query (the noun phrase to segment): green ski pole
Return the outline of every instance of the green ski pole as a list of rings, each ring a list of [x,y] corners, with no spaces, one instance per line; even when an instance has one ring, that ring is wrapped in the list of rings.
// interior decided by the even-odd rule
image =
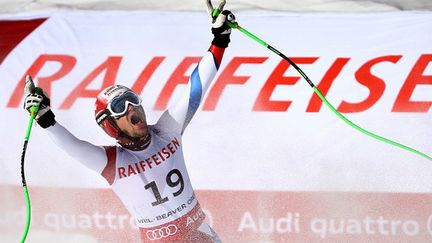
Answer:
[[[432,157],[422,152],[415,149],[394,141],[381,136],[367,130],[359,126],[341,114],[325,97],[309,78],[293,61],[275,48],[265,42],[250,32],[240,26],[237,22],[232,23],[227,21],[228,26],[234,29],[238,30],[273,52],[285,60],[298,71],[298,72],[308,83],[314,91],[330,110],[346,123],[355,129],[370,137],[408,151],[418,155],[432,161]],[[221,12],[214,10],[213,13],[215,17]]]
[[[27,148],[28,143],[34,120],[38,112],[39,108],[39,106],[32,106],[30,109],[30,117],[25,138],[21,159],[21,175],[24,194],[25,201],[26,205],[26,223],[22,236],[20,243],[24,243],[27,237],[30,225],[31,219],[31,207],[29,195],[26,181],[25,176],[24,167],[25,155]],[[37,92],[40,88],[35,88],[32,80],[30,76],[26,76],[26,88]]]

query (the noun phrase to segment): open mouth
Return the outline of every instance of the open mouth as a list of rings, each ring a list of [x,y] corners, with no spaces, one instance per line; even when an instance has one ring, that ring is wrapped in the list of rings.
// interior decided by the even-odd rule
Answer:
[[[138,125],[139,123],[143,123],[143,120],[136,114],[132,114],[130,118],[131,124],[134,125]]]
[[[146,128],[147,126],[147,125],[144,112],[142,111],[142,107],[141,109],[137,109],[137,107],[129,107],[129,109],[127,113],[127,120],[131,126],[135,129],[141,130]]]

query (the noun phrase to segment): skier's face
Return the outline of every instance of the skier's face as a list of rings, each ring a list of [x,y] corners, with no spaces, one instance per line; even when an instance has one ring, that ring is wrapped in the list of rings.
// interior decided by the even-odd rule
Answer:
[[[127,134],[132,137],[142,137],[146,135],[147,135],[148,129],[144,110],[142,106],[136,106],[130,105],[129,104],[127,113],[123,116],[117,119],[116,120],[117,124],[121,130]]]

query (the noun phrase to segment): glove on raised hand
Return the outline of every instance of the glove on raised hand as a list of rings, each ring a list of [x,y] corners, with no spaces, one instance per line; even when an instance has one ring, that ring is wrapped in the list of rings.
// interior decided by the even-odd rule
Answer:
[[[25,99],[24,105],[24,109],[26,109],[30,114],[30,108],[33,106],[39,106],[38,112],[35,118],[37,122],[42,128],[46,128],[55,124],[55,117],[54,113],[50,110],[50,100],[48,97],[47,93],[42,90],[42,89],[38,87],[34,87],[33,81],[29,75],[26,79],[25,92],[27,95]]]
[[[233,14],[228,10],[224,10],[216,17],[212,16],[212,14],[209,10],[209,16],[211,20],[212,30],[212,32],[214,36],[212,43],[213,44],[218,47],[225,48],[227,47],[230,40],[231,28],[228,26],[227,21],[231,22],[232,23],[236,23],[236,20],[234,14]]]

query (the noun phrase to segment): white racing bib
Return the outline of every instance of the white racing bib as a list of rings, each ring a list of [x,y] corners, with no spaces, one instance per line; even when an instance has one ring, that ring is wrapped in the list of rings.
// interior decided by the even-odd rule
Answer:
[[[175,132],[167,133],[161,132],[150,125],[149,130],[152,137],[149,147],[142,151],[132,151],[119,147],[116,148],[116,171],[115,180],[111,187],[135,219],[138,227],[143,228],[148,228],[164,224],[170,222],[183,216],[192,210],[197,203],[186,168],[184,161],[180,134]]]

